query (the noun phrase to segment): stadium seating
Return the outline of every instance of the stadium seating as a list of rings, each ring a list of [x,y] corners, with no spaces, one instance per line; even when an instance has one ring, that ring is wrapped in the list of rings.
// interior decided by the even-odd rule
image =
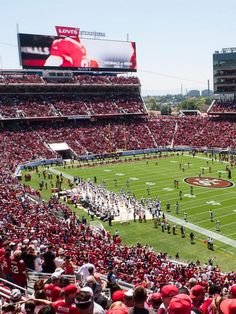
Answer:
[[[224,100],[226,101],[220,100],[216,100],[213,105],[212,107],[211,105],[209,112],[208,110],[208,114],[221,114],[219,115],[226,114],[235,114],[236,112],[236,103],[234,101],[230,100]]]

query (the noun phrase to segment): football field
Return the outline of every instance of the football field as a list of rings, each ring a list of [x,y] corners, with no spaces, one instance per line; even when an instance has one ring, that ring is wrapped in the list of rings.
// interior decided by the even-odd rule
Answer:
[[[119,230],[123,241],[128,244],[133,244],[139,241],[143,244],[152,245],[156,251],[167,251],[173,258],[178,251],[181,260],[188,261],[194,261],[198,259],[203,263],[207,262],[210,257],[214,260],[214,265],[219,264],[224,271],[236,270],[236,248],[234,244],[236,239],[236,172],[234,168],[230,169],[230,174],[227,168],[228,164],[211,158],[204,154],[199,154],[195,156],[177,154],[166,157],[147,158],[136,160],[132,157],[123,162],[114,163],[110,162],[99,165],[93,165],[90,161],[89,166],[85,165],[78,167],[76,163],[73,165],[69,162],[63,167],[54,166],[50,169],[46,168],[47,172],[57,170],[63,175],[77,176],[84,179],[97,180],[97,184],[104,183],[107,189],[118,192],[122,189],[135,195],[136,199],[151,197],[153,199],[157,196],[162,204],[163,212],[167,214],[166,203],[170,203],[170,209],[168,213],[168,219],[171,225],[177,221],[177,235],[163,233],[159,227],[155,230],[153,220],[143,223],[132,221],[128,224],[113,223],[113,227],[108,227],[106,222],[104,226],[112,231]],[[214,232],[215,236],[214,243],[214,251],[208,249],[206,243],[207,235],[200,230],[206,230]],[[32,179],[30,183],[37,190],[40,178],[31,170]],[[48,187],[42,190],[42,195],[46,200],[51,196],[49,180]],[[186,238],[181,238],[179,228],[183,221],[186,231]],[[193,230],[195,237],[195,245],[190,244],[188,235]],[[232,241],[232,244],[227,244],[219,236],[223,236]],[[63,188],[68,188],[67,182],[65,178]],[[178,201],[179,209],[177,214],[175,206]],[[187,213],[187,224],[184,220],[184,213]],[[73,209],[80,215],[82,210]],[[193,225],[202,229],[193,229]],[[213,218],[209,216],[211,210]],[[39,167],[40,172],[44,169]],[[215,224],[218,219],[219,224]]]

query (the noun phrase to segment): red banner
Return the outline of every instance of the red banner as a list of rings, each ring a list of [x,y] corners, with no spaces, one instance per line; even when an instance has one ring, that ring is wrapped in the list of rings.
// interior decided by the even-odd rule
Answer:
[[[79,34],[80,30],[79,28],[70,27],[60,26],[55,26],[57,33],[57,34],[59,37],[64,36],[68,37],[79,38]]]

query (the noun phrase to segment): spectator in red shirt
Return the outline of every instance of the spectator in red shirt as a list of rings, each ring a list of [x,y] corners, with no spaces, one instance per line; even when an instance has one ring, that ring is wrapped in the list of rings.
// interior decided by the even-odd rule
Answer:
[[[159,308],[157,313],[159,314],[163,314],[167,313],[167,310],[169,306],[171,300],[174,296],[178,294],[178,288],[174,285],[170,284],[168,285],[164,285],[162,288],[160,293],[161,293],[162,300],[163,302]]]
[[[24,262],[21,257],[22,252],[20,250],[16,250],[14,253],[14,256],[11,260],[11,269],[13,281],[16,284],[24,288],[26,288],[27,284],[27,276],[26,267]]]
[[[13,278],[12,280],[11,263],[11,249],[6,247],[4,255],[3,254],[0,258],[1,276],[2,278],[7,280],[8,281],[12,282]]]
[[[60,300],[53,302],[47,300],[39,299],[34,299],[34,301],[38,301],[37,302],[45,305],[49,305],[53,307],[58,314],[78,314],[78,312],[76,306],[74,305],[75,297],[76,293],[78,289],[77,289],[76,285],[72,284],[70,284],[63,289],[64,294],[64,298]]]
[[[51,279],[51,283],[49,284],[45,284],[44,289],[44,290],[46,293],[47,299],[53,302],[57,300],[60,296],[62,288],[61,290],[60,285],[60,280],[61,276],[60,273],[56,273],[56,272],[52,274]]]

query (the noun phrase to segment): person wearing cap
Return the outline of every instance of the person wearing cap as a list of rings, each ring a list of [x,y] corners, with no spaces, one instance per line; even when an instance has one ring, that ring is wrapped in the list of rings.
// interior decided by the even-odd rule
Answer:
[[[57,314],[78,314],[78,312],[76,306],[74,305],[75,297],[76,293],[78,289],[76,285],[72,284],[70,284],[63,289],[64,294],[64,298],[56,301],[54,302],[48,301],[50,300],[38,299],[32,299],[35,301],[40,304],[52,306],[55,310]]]
[[[10,293],[9,298],[10,303],[5,302],[2,306],[2,312],[5,313],[15,313],[16,311],[20,312],[20,304],[18,304],[18,302],[25,301],[25,299],[22,295],[21,291],[18,289],[12,289]]]
[[[232,285],[229,289],[229,293],[228,298],[231,299],[236,299],[236,284]]]
[[[61,276],[59,272],[54,272],[51,276],[51,283],[49,284],[45,284],[44,288],[45,294],[46,292],[47,299],[53,302],[57,300],[60,296],[61,292],[60,281]]]
[[[192,301],[192,307],[200,310],[203,303],[204,302],[205,294],[203,286],[202,286],[198,284],[191,289],[190,293],[190,297]]]
[[[94,276],[88,276],[86,282],[85,286],[86,286],[90,287],[93,291],[93,294],[95,300],[99,295],[100,295],[102,291],[102,287],[101,284],[99,284],[96,280]]]
[[[226,299],[222,301],[220,305],[220,309],[223,314],[236,314],[236,299]]]
[[[178,294],[178,289],[175,285],[171,284],[167,284],[169,285],[164,285],[161,289],[160,294],[161,292],[162,302],[162,303],[159,308],[157,312],[159,314],[163,314],[167,313],[167,310],[169,306],[169,304],[171,300],[174,296]]]
[[[120,290],[116,290],[112,295],[112,302],[116,302],[119,301],[123,302],[125,294],[125,290],[119,289]]]
[[[153,293],[149,298],[148,300],[151,307],[151,313],[157,313],[158,310],[162,303],[162,297],[160,293]]]
[[[134,290],[132,289],[130,289],[124,293],[124,297],[123,302],[127,308],[130,308],[134,306],[134,301],[133,296]]]
[[[10,301],[14,303],[21,301],[22,301],[22,294],[20,290],[18,289],[12,289],[10,293]]]
[[[168,310],[168,314],[190,314],[192,305],[191,303],[191,299],[188,295],[184,294],[176,294],[171,300],[169,304]]]
[[[105,312],[103,308],[101,306],[94,302],[93,298],[93,294],[92,289],[88,287],[84,287],[78,292],[77,293],[75,297],[75,303],[78,310],[79,314],[105,314]]]

